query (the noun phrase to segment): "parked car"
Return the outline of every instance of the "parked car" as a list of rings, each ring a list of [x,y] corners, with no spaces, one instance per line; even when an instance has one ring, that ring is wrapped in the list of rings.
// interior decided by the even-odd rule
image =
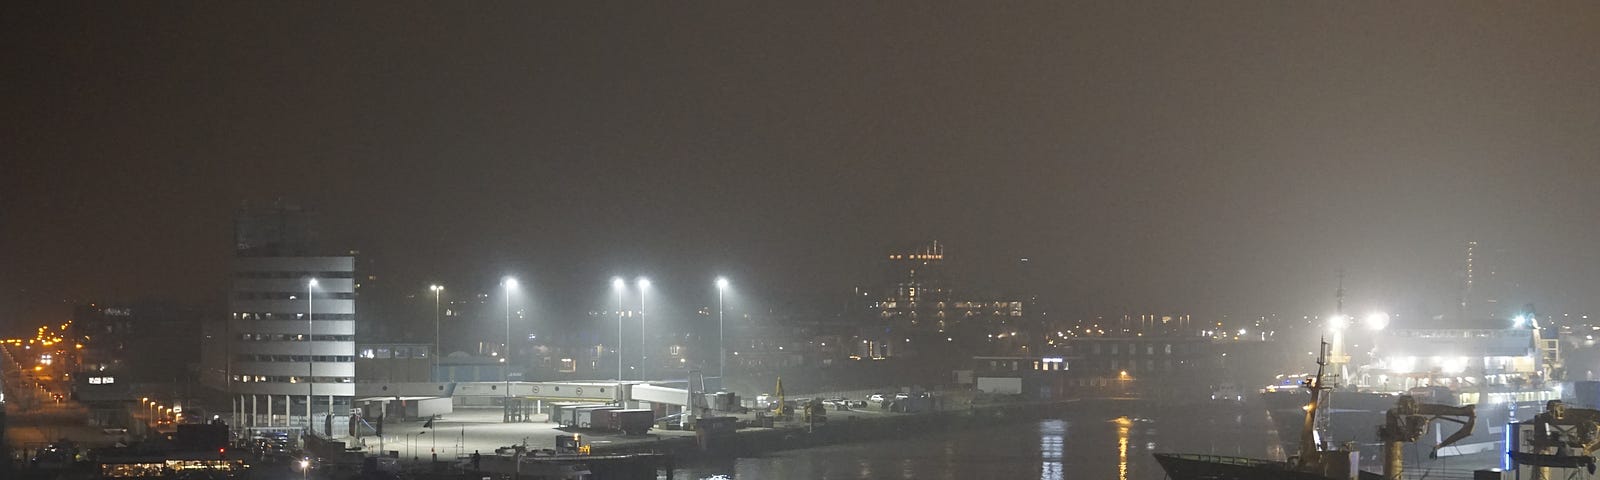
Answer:
[[[875,393],[868,396],[868,401],[875,403],[880,403],[886,400],[884,393]]]

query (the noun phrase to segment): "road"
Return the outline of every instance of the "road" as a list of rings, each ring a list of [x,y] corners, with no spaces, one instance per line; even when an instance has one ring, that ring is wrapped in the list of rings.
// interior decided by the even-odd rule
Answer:
[[[12,351],[14,346],[0,347],[3,358],[2,364],[6,390],[6,443],[14,449],[32,450],[57,440],[66,439],[88,446],[111,443],[115,441],[99,429],[87,425],[87,408],[69,399],[56,400],[51,392],[62,392],[65,388],[46,380],[44,388],[39,385],[40,381],[51,377],[33,377],[31,368],[22,369]]]

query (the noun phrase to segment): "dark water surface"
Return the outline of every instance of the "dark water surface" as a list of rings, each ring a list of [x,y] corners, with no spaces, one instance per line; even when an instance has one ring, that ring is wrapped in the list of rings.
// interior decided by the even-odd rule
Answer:
[[[1216,406],[1192,408],[1163,408],[1131,402],[1072,411],[1055,419],[1005,424],[990,428],[925,435],[900,440],[868,442],[777,452],[759,457],[731,459],[679,466],[674,479],[694,480],[719,474],[741,479],[1078,479],[1159,480],[1165,476],[1150,454],[1156,452],[1204,453],[1281,459],[1282,455],[1263,409]]]

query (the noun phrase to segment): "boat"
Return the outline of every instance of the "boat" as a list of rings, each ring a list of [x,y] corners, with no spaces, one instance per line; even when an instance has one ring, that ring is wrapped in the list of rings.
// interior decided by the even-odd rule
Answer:
[[[1252,458],[1198,454],[1157,453],[1153,455],[1170,479],[1177,480],[1199,479],[1204,480],[1254,480],[1258,479],[1307,480],[1327,480],[1332,478],[1321,473],[1297,470],[1291,463]],[[1380,480],[1382,476],[1371,472],[1358,471],[1358,480]]]
[[[1359,471],[1359,452],[1344,446],[1335,447],[1321,439],[1316,426],[1330,388],[1324,385],[1323,378],[1329,352],[1329,343],[1321,341],[1316,374],[1302,382],[1301,387],[1310,392],[1303,405],[1303,421],[1299,429],[1299,453],[1288,461],[1280,461],[1242,457],[1158,452],[1153,455],[1171,480],[1263,480],[1274,479],[1303,480],[1380,480],[1381,474]]]
[[[1340,443],[1354,442],[1363,459],[1375,460],[1382,455],[1382,444],[1371,435],[1371,425],[1383,424],[1385,413],[1402,396],[1410,396],[1421,403],[1455,406],[1475,405],[1478,422],[1467,437],[1447,448],[1439,448],[1437,437],[1404,446],[1408,458],[1435,452],[1441,457],[1465,456],[1479,462],[1507,451],[1508,425],[1531,419],[1546,401],[1562,398],[1562,383],[1550,380],[1550,372],[1562,370],[1560,364],[1543,364],[1532,359],[1560,357],[1545,352],[1539,340],[1546,330],[1521,328],[1450,328],[1446,329],[1387,329],[1383,357],[1374,356],[1370,364],[1356,367],[1348,378],[1337,375],[1342,369],[1333,367],[1332,389],[1326,395],[1324,440]],[[1289,374],[1262,389],[1260,396],[1285,446],[1299,442],[1295,435],[1304,408],[1304,394],[1295,390],[1308,374]]]

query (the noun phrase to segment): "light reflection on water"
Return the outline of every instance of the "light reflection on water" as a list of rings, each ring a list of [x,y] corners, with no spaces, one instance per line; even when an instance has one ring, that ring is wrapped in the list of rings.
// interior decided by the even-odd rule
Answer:
[[[694,480],[719,474],[741,479],[776,479],[780,480],[908,478],[933,479],[999,478],[1159,480],[1165,476],[1150,454],[1156,452],[1212,453],[1264,457],[1273,441],[1264,414],[1218,407],[1175,409],[1162,409],[1131,404],[1119,407],[1076,411],[1054,419],[1016,423],[975,430],[907,435],[905,440],[867,442],[776,452],[761,457],[719,460],[697,465],[680,465],[673,479]]]
[[[1039,449],[1042,462],[1040,476],[1041,480],[1061,480],[1065,478],[1062,461],[1064,446],[1064,440],[1068,427],[1068,422],[1058,419],[1039,421]]]
[[[1115,419],[1117,432],[1118,452],[1118,480],[1128,480],[1128,446],[1131,428],[1133,421],[1129,418],[1125,416]]]

